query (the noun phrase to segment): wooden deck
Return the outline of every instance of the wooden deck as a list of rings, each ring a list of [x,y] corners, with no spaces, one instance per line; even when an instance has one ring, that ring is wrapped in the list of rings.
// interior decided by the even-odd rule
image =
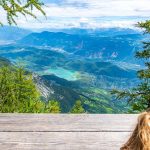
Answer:
[[[63,115],[65,114],[60,115],[40,114],[0,114],[0,150],[119,150],[120,146],[126,141],[135,126],[137,115],[111,115],[107,114],[97,115]]]

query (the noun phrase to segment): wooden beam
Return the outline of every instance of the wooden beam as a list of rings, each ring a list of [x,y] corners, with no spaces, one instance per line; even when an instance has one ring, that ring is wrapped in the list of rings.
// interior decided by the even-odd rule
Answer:
[[[34,132],[38,131],[45,132],[69,131],[73,132],[77,131],[82,132],[80,131],[87,132],[93,132],[91,131],[98,132],[108,132],[113,131],[124,132],[130,132],[135,125],[137,117],[137,115],[119,114],[115,115],[109,114],[101,114],[91,115],[93,114],[85,115],[76,115],[58,114],[60,115],[52,114],[54,115],[48,114],[0,114],[0,131],[30,131]]]
[[[53,133],[47,132],[33,132],[35,133],[29,132],[4,132],[0,132],[0,149],[3,150],[118,150],[128,137],[130,133],[124,132],[80,132],[59,132],[51,132]]]

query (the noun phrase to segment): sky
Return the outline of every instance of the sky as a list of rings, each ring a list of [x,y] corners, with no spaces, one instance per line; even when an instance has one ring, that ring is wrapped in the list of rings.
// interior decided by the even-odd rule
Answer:
[[[34,11],[38,18],[38,20],[36,20],[31,17],[23,18],[25,17],[20,17],[17,21],[19,27],[27,28],[35,30],[38,29],[51,29],[74,28],[91,28],[91,29],[115,27],[126,28],[135,28],[135,24],[140,21],[150,19],[150,0],[44,0],[42,1],[46,4],[43,8],[46,13],[47,17],[46,19],[41,13],[36,10]],[[6,24],[6,20],[4,11],[1,11],[1,13],[0,20]]]

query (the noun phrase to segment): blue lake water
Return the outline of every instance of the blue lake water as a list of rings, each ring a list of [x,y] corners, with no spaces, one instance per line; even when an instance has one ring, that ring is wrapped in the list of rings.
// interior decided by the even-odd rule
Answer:
[[[79,79],[80,77],[79,78],[80,74],[80,73],[76,71],[67,70],[63,68],[58,67],[56,68],[50,68],[45,70],[44,73],[45,74],[53,74],[61,78],[63,78],[70,81],[74,81]]]

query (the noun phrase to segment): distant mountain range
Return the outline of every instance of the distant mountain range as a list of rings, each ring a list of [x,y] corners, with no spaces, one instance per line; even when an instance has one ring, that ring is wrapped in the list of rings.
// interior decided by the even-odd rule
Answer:
[[[127,78],[134,78],[135,76],[135,71],[130,69],[123,69],[116,65],[111,62],[105,62],[98,59],[81,58],[77,58],[77,56],[74,57],[64,53],[62,53],[48,49],[33,47],[22,46],[14,45],[7,45],[5,46],[1,46],[1,56],[8,58],[13,61],[22,60],[26,65],[26,66],[32,70],[37,71],[44,71],[44,69],[49,67],[54,68],[63,68],[67,70],[73,70],[79,72],[83,72],[95,75],[103,75],[112,77]]]
[[[69,29],[43,29],[39,32],[46,31],[55,33],[62,32],[68,34],[77,35],[81,35],[100,36],[98,37],[107,36],[105,37],[112,36],[124,35],[135,34],[141,34],[143,33],[139,30],[135,30],[128,28],[105,28],[91,29],[71,28]]]
[[[141,49],[141,41],[143,38],[141,34],[140,33],[132,34],[127,34],[119,35],[112,36],[96,35],[94,36],[85,34],[85,35],[66,34],[66,33],[61,32],[53,33],[55,32],[50,32],[44,31],[46,32],[38,33],[32,33],[20,40],[18,43],[22,45],[39,46],[51,49],[57,49],[63,52],[69,53],[78,56],[89,58],[95,58],[111,60],[124,60],[127,58],[131,58],[132,55],[133,57],[133,53],[138,50]]]
[[[138,83],[138,79],[136,77],[136,72],[141,66],[139,61],[134,58],[134,52],[142,48],[141,41],[145,40],[148,38],[142,35],[141,32],[129,29],[125,29],[115,28],[94,30],[78,29],[73,29],[57,31],[46,31],[39,33],[35,33],[27,30],[11,27],[4,27],[9,29],[0,39],[4,40],[7,44],[0,44],[0,55],[1,57],[0,62],[4,63],[4,58],[6,58],[14,64],[19,62],[23,63],[28,70],[33,72],[34,76],[34,80],[41,93],[43,100],[55,99],[60,102],[63,110],[63,112],[68,112],[76,100],[80,99],[83,101],[85,109],[90,113],[112,113],[124,111],[123,107],[127,104],[123,102],[116,102],[109,92],[113,88],[118,88],[123,89],[132,87]],[[11,36],[13,28],[16,34],[12,38]],[[11,39],[14,43],[7,43]],[[0,33],[4,33],[1,28]]]
[[[4,27],[0,27],[0,40],[5,41],[14,41],[18,40],[31,33],[31,31],[17,27],[11,26],[12,27],[8,26],[2,26]]]

